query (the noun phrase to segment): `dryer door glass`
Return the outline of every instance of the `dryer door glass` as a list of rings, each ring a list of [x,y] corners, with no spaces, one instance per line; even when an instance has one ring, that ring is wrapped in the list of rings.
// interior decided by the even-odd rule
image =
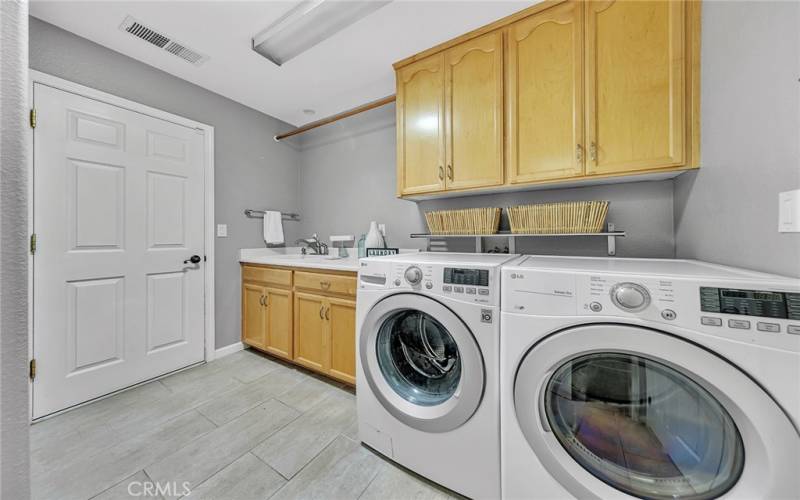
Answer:
[[[614,487],[637,497],[670,499],[679,498],[706,499],[719,497],[734,485],[742,473],[744,462],[744,449],[741,436],[730,415],[708,391],[673,368],[645,357],[621,353],[594,353],[574,359],[560,366],[549,380],[544,393],[545,415],[558,441],[574,459],[595,476]]]
[[[379,330],[376,341],[376,351],[379,367],[385,379],[393,390],[404,399],[414,404],[422,406],[431,406],[440,404],[450,399],[456,390],[461,378],[461,357],[455,340],[443,325],[427,313],[416,310],[402,310],[394,313],[385,319]]]

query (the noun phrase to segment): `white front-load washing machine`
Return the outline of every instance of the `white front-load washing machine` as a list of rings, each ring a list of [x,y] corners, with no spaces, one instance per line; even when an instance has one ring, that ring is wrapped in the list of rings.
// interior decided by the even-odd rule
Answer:
[[[514,256],[489,254],[418,253],[362,259],[358,280],[357,305],[357,402],[360,440],[365,444],[403,466],[458,493],[474,498],[500,498],[499,387],[499,334],[500,266]]]
[[[501,326],[501,406],[502,487],[505,498],[731,498],[756,499],[798,498],[800,485],[800,281],[695,261],[527,256],[503,267]]]

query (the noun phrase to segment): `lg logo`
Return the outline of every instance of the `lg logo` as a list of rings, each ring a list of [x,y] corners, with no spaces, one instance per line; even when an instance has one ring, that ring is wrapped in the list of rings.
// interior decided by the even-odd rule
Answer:
[[[127,488],[128,494],[133,497],[181,497],[191,494],[190,483],[186,481],[179,484],[175,481],[166,483],[145,481],[132,481]]]

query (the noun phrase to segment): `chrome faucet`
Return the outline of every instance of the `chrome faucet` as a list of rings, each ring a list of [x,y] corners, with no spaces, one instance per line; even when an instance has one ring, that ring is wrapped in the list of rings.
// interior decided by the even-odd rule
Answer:
[[[303,238],[296,240],[295,244],[304,244],[307,246],[302,248],[301,252],[305,255],[307,250],[311,250],[314,255],[328,255],[328,245],[325,243],[320,241],[317,234],[315,233],[309,238]]]

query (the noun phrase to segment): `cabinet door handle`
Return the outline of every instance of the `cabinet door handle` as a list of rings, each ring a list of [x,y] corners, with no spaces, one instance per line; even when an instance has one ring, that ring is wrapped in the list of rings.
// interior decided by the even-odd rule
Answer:
[[[268,295],[263,297],[263,305],[266,306],[264,307],[269,306],[268,299],[269,299]]]
[[[264,298],[266,298],[262,295],[260,298],[260,305],[264,306]]]
[[[320,281],[320,284],[321,288],[326,289],[326,291],[329,287],[330,289],[331,283],[330,281]]]
[[[443,166],[440,165],[438,168],[439,172],[439,174],[438,176],[440,180],[444,180],[444,170]]]
[[[330,314],[330,308],[326,308],[325,311],[325,319],[329,321],[330,319],[329,312]]]
[[[453,166],[448,164],[447,167],[448,175],[448,179],[451,181],[453,181],[453,175],[454,177],[453,170]]]
[[[595,142],[594,141],[590,143],[590,157],[592,161],[597,161],[597,147]]]
[[[319,312],[320,319],[324,319],[323,312],[325,308],[326,307],[322,306]]]
[[[583,158],[583,149],[581,145],[577,143],[576,148],[576,158],[577,162],[581,162]]]

